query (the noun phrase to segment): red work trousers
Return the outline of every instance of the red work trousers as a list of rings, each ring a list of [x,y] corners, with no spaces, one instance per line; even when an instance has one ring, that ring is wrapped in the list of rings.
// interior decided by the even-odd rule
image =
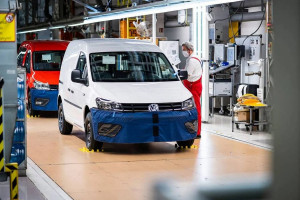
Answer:
[[[197,111],[198,117],[198,127],[197,136],[201,135],[201,108],[200,99],[202,91],[202,76],[200,79],[194,82],[189,82],[188,80],[184,80],[183,83],[186,88],[192,93],[195,103]]]

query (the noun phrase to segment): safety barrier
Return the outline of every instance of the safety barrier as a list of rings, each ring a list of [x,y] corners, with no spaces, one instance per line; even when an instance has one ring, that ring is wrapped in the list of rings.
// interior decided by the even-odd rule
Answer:
[[[18,163],[8,163],[10,164],[6,164],[5,168],[5,172],[8,172],[10,175],[10,199],[13,200],[18,200]]]

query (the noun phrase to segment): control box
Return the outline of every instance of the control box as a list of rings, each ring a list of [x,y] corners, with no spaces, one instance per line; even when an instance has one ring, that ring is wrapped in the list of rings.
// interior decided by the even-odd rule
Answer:
[[[209,85],[209,96],[232,96],[232,83],[230,79],[223,79],[221,80],[210,80]]]

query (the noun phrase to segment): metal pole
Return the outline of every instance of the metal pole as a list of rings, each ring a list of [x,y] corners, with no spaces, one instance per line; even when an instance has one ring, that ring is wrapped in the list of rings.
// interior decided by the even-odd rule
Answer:
[[[203,62],[203,66],[202,83],[203,88],[202,93],[202,121],[204,122],[208,122],[209,116],[209,67],[208,62]],[[208,7],[206,6],[202,6],[201,9],[201,20],[202,24],[201,35],[201,39],[202,53],[201,58],[205,60],[209,60],[209,47],[208,30],[209,32],[207,16],[208,12]]]
[[[156,23],[157,21],[156,14],[152,14],[152,35],[153,43],[156,44]]]

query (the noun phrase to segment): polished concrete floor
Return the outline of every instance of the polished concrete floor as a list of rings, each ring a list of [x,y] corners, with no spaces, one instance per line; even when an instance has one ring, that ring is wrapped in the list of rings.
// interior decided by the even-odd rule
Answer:
[[[232,133],[232,122],[231,124],[232,118],[229,116],[227,116],[215,114],[214,116],[209,118],[208,123],[203,123],[202,125],[202,129],[211,133],[213,133],[222,136],[240,141],[247,143],[264,148],[268,149],[272,149],[273,147],[273,139],[272,135],[268,132],[264,131],[269,127],[265,126],[263,131],[253,131],[251,136],[249,131],[247,131],[245,125],[240,125],[240,129],[238,129],[234,127],[234,131]]]
[[[179,149],[175,148],[175,143],[125,144],[104,144],[104,152],[86,152],[83,132],[76,129],[75,128],[72,135],[61,135],[58,130],[56,117],[41,117],[39,118],[28,118],[28,156],[34,162],[53,180],[67,193],[74,199],[151,199],[151,189],[155,180],[163,178],[167,179],[171,178],[176,179],[183,183],[177,188],[184,187],[184,183],[192,181],[197,182],[207,183],[215,181],[221,178],[230,180],[232,175],[255,176],[264,176],[270,172],[270,165],[271,151],[213,134],[208,131],[203,131],[201,139],[195,140],[195,147],[188,149]]]

